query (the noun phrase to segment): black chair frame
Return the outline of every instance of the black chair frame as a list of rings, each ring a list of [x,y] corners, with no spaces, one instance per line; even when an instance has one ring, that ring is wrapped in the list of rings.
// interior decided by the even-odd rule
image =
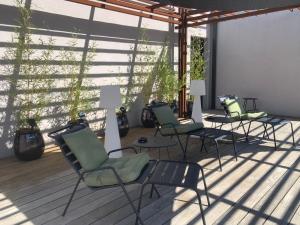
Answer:
[[[183,154],[183,159],[186,159],[187,146],[184,147],[184,146],[181,140],[180,141],[180,136],[183,135],[187,135],[187,136],[191,133],[204,128],[197,129],[187,133],[179,133],[176,128],[176,126],[177,124],[170,123],[160,124],[156,119],[156,130],[154,136],[156,136],[158,132],[159,132],[161,136],[168,136],[172,138],[174,136],[176,136],[177,139]],[[174,134],[164,134],[161,132],[161,128],[173,128],[174,132]],[[194,119],[192,118],[182,118],[184,119],[179,119],[178,122],[187,121],[191,120],[194,123],[196,123]]]
[[[49,137],[54,139],[59,146],[64,157],[74,170],[79,177],[77,181],[65,208],[62,214],[64,217],[69,207],[77,189],[81,181],[84,181],[84,175],[91,172],[95,171],[106,170],[111,170],[116,178],[119,184],[111,185],[106,185],[98,187],[86,186],[93,190],[98,190],[111,188],[120,186],[129,202],[131,207],[136,215],[136,216],[142,225],[144,224],[125,187],[125,185],[136,184],[142,184],[146,181],[148,176],[153,172],[155,168],[156,162],[155,160],[150,160],[148,164],[143,168],[139,177],[135,180],[131,182],[126,183],[122,181],[116,170],[112,167],[107,166],[98,168],[94,170],[84,171],[76,157],[65,143],[61,135],[65,134],[75,132],[86,127],[86,125],[81,124],[74,125],[68,125],[51,132],[48,135]],[[136,148],[130,147],[123,148],[112,150],[107,154],[109,155],[115,152],[127,150],[131,150],[137,154]],[[160,197],[159,193],[154,184],[152,188],[156,193]],[[153,191],[151,191],[151,198]]]

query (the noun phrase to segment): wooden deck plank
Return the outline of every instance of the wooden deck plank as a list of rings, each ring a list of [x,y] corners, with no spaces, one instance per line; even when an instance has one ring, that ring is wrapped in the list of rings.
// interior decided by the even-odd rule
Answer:
[[[229,143],[220,145],[222,158],[223,172],[219,171],[214,148],[211,146],[209,153],[199,152],[199,142],[196,138],[189,143],[188,160],[195,161],[203,166],[211,198],[211,207],[204,206],[207,224],[285,224],[289,221],[293,225],[300,224],[300,208],[299,198],[300,168],[297,163],[292,167],[293,163],[300,159],[300,152],[298,148],[291,148],[291,139],[288,126],[276,130],[279,150],[274,151],[272,139],[268,140],[257,138],[256,135],[262,135],[263,131],[261,124],[257,123],[253,125],[249,144],[240,139],[237,144],[239,152],[239,159],[237,163],[232,156],[232,147]],[[66,216],[61,216],[62,211],[71,193],[76,177],[57,149],[52,148],[41,159],[27,163],[20,162],[12,158],[10,159],[0,160],[0,204],[0,225],[25,224],[49,224],[58,225],[62,224],[75,225],[83,224],[118,225],[133,225],[135,217],[125,197],[120,189],[102,190],[95,192],[87,188],[82,184],[75,197]],[[191,191],[178,188],[158,187],[162,193],[161,199],[148,199],[146,192],[143,201],[141,216],[146,224],[185,225],[191,225],[202,224],[200,211],[195,194]],[[122,145],[126,146],[139,136],[153,135],[153,129],[131,129],[129,135],[122,140]],[[128,186],[129,192],[136,204],[139,191],[138,185]],[[172,159],[181,159],[181,150],[177,147],[170,151]],[[296,134],[295,138],[299,143],[300,131],[300,121],[293,121]],[[147,152],[153,157],[157,157],[157,151]],[[236,133],[243,135],[241,127]],[[202,195],[202,202],[206,204],[206,199]],[[162,151],[163,158],[167,156],[166,152]],[[199,189],[204,188],[199,182]],[[205,124],[210,126],[210,122]]]
[[[291,221],[295,214],[300,204],[300,172],[296,181],[277,206],[273,211],[268,219],[268,220],[263,224],[268,225],[279,223],[276,221],[281,221],[281,224],[288,224],[290,220]],[[275,222],[273,219],[274,217],[276,220]],[[300,223],[300,220],[297,222]]]
[[[242,220],[241,223],[246,224],[261,224],[265,223],[265,222],[275,209],[280,203],[284,197],[290,190],[291,188],[299,178],[299,172],[294,172],[292,168],[299,168],[300,164],[300,159],[299,157],[295,159],[295,163],[291,167],[291,169],[287,171],[269,191],[255,205]],[[279,222],[275,220],[276,224]]]
[[[288,225],[295,225],[299,224],[300,218],[300,204],[299,204],[295,213],[292,218],[289,222]]]

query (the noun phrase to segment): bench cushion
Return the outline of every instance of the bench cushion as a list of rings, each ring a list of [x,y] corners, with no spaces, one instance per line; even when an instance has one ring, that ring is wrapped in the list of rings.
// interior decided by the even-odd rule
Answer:
[[[253,120],[268,116],[268,114],[264,112],[257,112],[253,113],[246,113],[245,115],[248,120]]]
[[[203,123],[189,123],[187,124],[180,124],[175,126],[176,130],[178,134],[186,134],[193,131],[203,128]],[[162,135],[171,135],[175,134],[174,128],[166,127],[162,127],[160,130]]]
[[[140,175],[143,169],[148,163],[150,158],[146,153],[134,154],[136,155],[125,156],[121,158],[111,158],[107,159],[101,167],[107,167],[105,166],[113,167],[116,171],[120,177],[124,184],[136,180]],[[107,185],[111,185],[118,184],[118,181],[115,176],[112,170],[100,170],[89,173],[85,175],[84,180],[87,185],[91,187],[97,187]]]

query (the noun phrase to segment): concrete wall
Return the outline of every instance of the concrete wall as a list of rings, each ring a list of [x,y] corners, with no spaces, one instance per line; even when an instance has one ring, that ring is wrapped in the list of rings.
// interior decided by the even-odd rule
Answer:
[[[294,10],[294,12],[288,11],[224,22],[218,24],[217,53],[217,95],[228,94],[235,94],[240,97],[247,96],[255,97],[259,98],[258,104],[258,108],[277,115],[300,116],[300,109],[299,104],[300,94],[299,90],[300,84],[300,10]]]
[[[32,31],[34,40],[41,38],[46,40],[49,37],[53,37],[55,41],[55,49],[58,53],[61,49],[66,46],[75,34],[78,39],[78,46],[77,50],[79,59],[86,50],[85,45],[92,43],[96,43],[96,54],[89,72],[85,77],[85,82],[89,89],[98,92],[101,86],[109,84],[120,84],[124,93],[130,92],[133,96],[134,102],[129,114],[130,126],[138,126],[140,122],[140,112],[144,104],[140,93],[140,89],[136,92],[132,92],[130,84],[134,79],[139,80],[138,76],[135,72],[139,66],[144,66],[146,63],[141,61],[145,52],[139,52],[140,48],[139,37],[141,32],[141,28],[144,28],[150,42],[150,48],[153,54],[158,56],[161,51],[164,42],[167,36],[172,50],[170,56],[174,63],[174,69],[177,70],[178,55],[177,40],[177,33],[173,26],[171,26],[166,23],[138,17],[118,13],[101,9],[95,9],[94,13],[91,7],[68,2],[63,0],[26,0],[31,3],[32,19],[34,27]],[[13,117],[14,111],[14,99],[9,97],[9,76],[12,74],[5,74],[1,71],[0,76],[0,134],[1,138],[0,143],[0,157],[4,157],[12,154],[11,147],[14,134],[15,125]],[[0,71],[7,64],[3,58],[6,47],[10,45],[11,41],[11,37],[14,32],[18,15],[16,8],[12,0],[2,0],[0,4]],[[42,117],[41,128],[45,134],[53,128],[65,124],[68,119],[65,110],[61,110],[63,103],[55,97],[53,97],[53,101],[49,102],[47,113]],[[102,124],[104,116],[104,111],[99,108],[98,96],[95,100],[93,108],[88,114],[88,118],[91,122],[92,127],[96,130],[100,128]],[[56,87],[50,91],[53,96],[58,96],[62,93],[66,91],[64,84],[67,74],[56,74],[55,79]],[[189,42],[191,34],[205,37],[206,32],[205,27],[200,29],[189,29]]]

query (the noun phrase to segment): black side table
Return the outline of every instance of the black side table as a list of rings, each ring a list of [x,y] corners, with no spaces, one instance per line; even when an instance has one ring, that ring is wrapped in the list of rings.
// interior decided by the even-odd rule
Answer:
[[[150,197],[152,194],[154,185],[159,185],[177,187],[186,188],[195,191],[197,196],[201,213],[203,224],[206,225],[206,223],[203,209],[199,191],[197,187],[200,173],[201,172],[202,179],[204,184],[205,193],[207,200],[208,206],[210,203],[204,173],[202,167],[196,163],[189,162],[175,161],[161,160],[163,161],[158,161],[153,173],[151,174],[149,178],[142,186],[139,199],[138,207],[137,211],[140,212],[141,205],[144,188],[148,185],[152,185]],[[137,225],[137,219],[136,222]]]
[[[233,152],[236,160],[237,162],[237,154],[235,142],[234,133],[231,131],[224,130],[212,128],[204,128],[201,130],[190,133],[187,137],[186,144],[187,145],[189,138],[190,135],[197,136],[201,138],[202,142],[201,151],[202,151],[204,147],[206,150],[205,144],[205,140],[207,139],[211,140],[215,143],[219,165],[220,171],[222,171],[222,167],[219,150],[219,146],[218,142],[229,136],[231,136],[233,147]]]
[[[258,98],[250,97],[243,97],[244,102],[243,107],[246,113],[247,112],[256,112],[257,110],[256,104],[256,100],[258,100]],[[252,109],[249,109],[248,111],[248,101],[252,101]]]
[[[132,145],[137,148],[139,148],[139,149],[141,153],[142,149],[158,149],[159,156],[158,158],[160,159],[161,148],[165,148],[167,150],[168,158],[169,160],[170,158],[169,151],[169,147],[172,147],[177,145],[177,143],[176,141],[166,137],[154,136],[147,136],[147,142],[143,143],[139,143],[138,140],[138,139],[133,142]]]
[[[270,125],[272,127],[273,135],[274,149],[276,150],[277,148],[275,132],[275,126],[283,126],[289,124],[290,124],[292,137],[293,142],[293,146],[295,146],[294,131],[292,122],[286,119],[279,118],[273,117],[264,117],[259,119],[251,121],[250,121],[248,129],[247,136],[248,137],[250,130],[251,123],[254,121],[255,122],[259,122],[263,124],[264,128],[263,138],[265,138],[266,134],[269,137],[267,130],[268,125]]]

